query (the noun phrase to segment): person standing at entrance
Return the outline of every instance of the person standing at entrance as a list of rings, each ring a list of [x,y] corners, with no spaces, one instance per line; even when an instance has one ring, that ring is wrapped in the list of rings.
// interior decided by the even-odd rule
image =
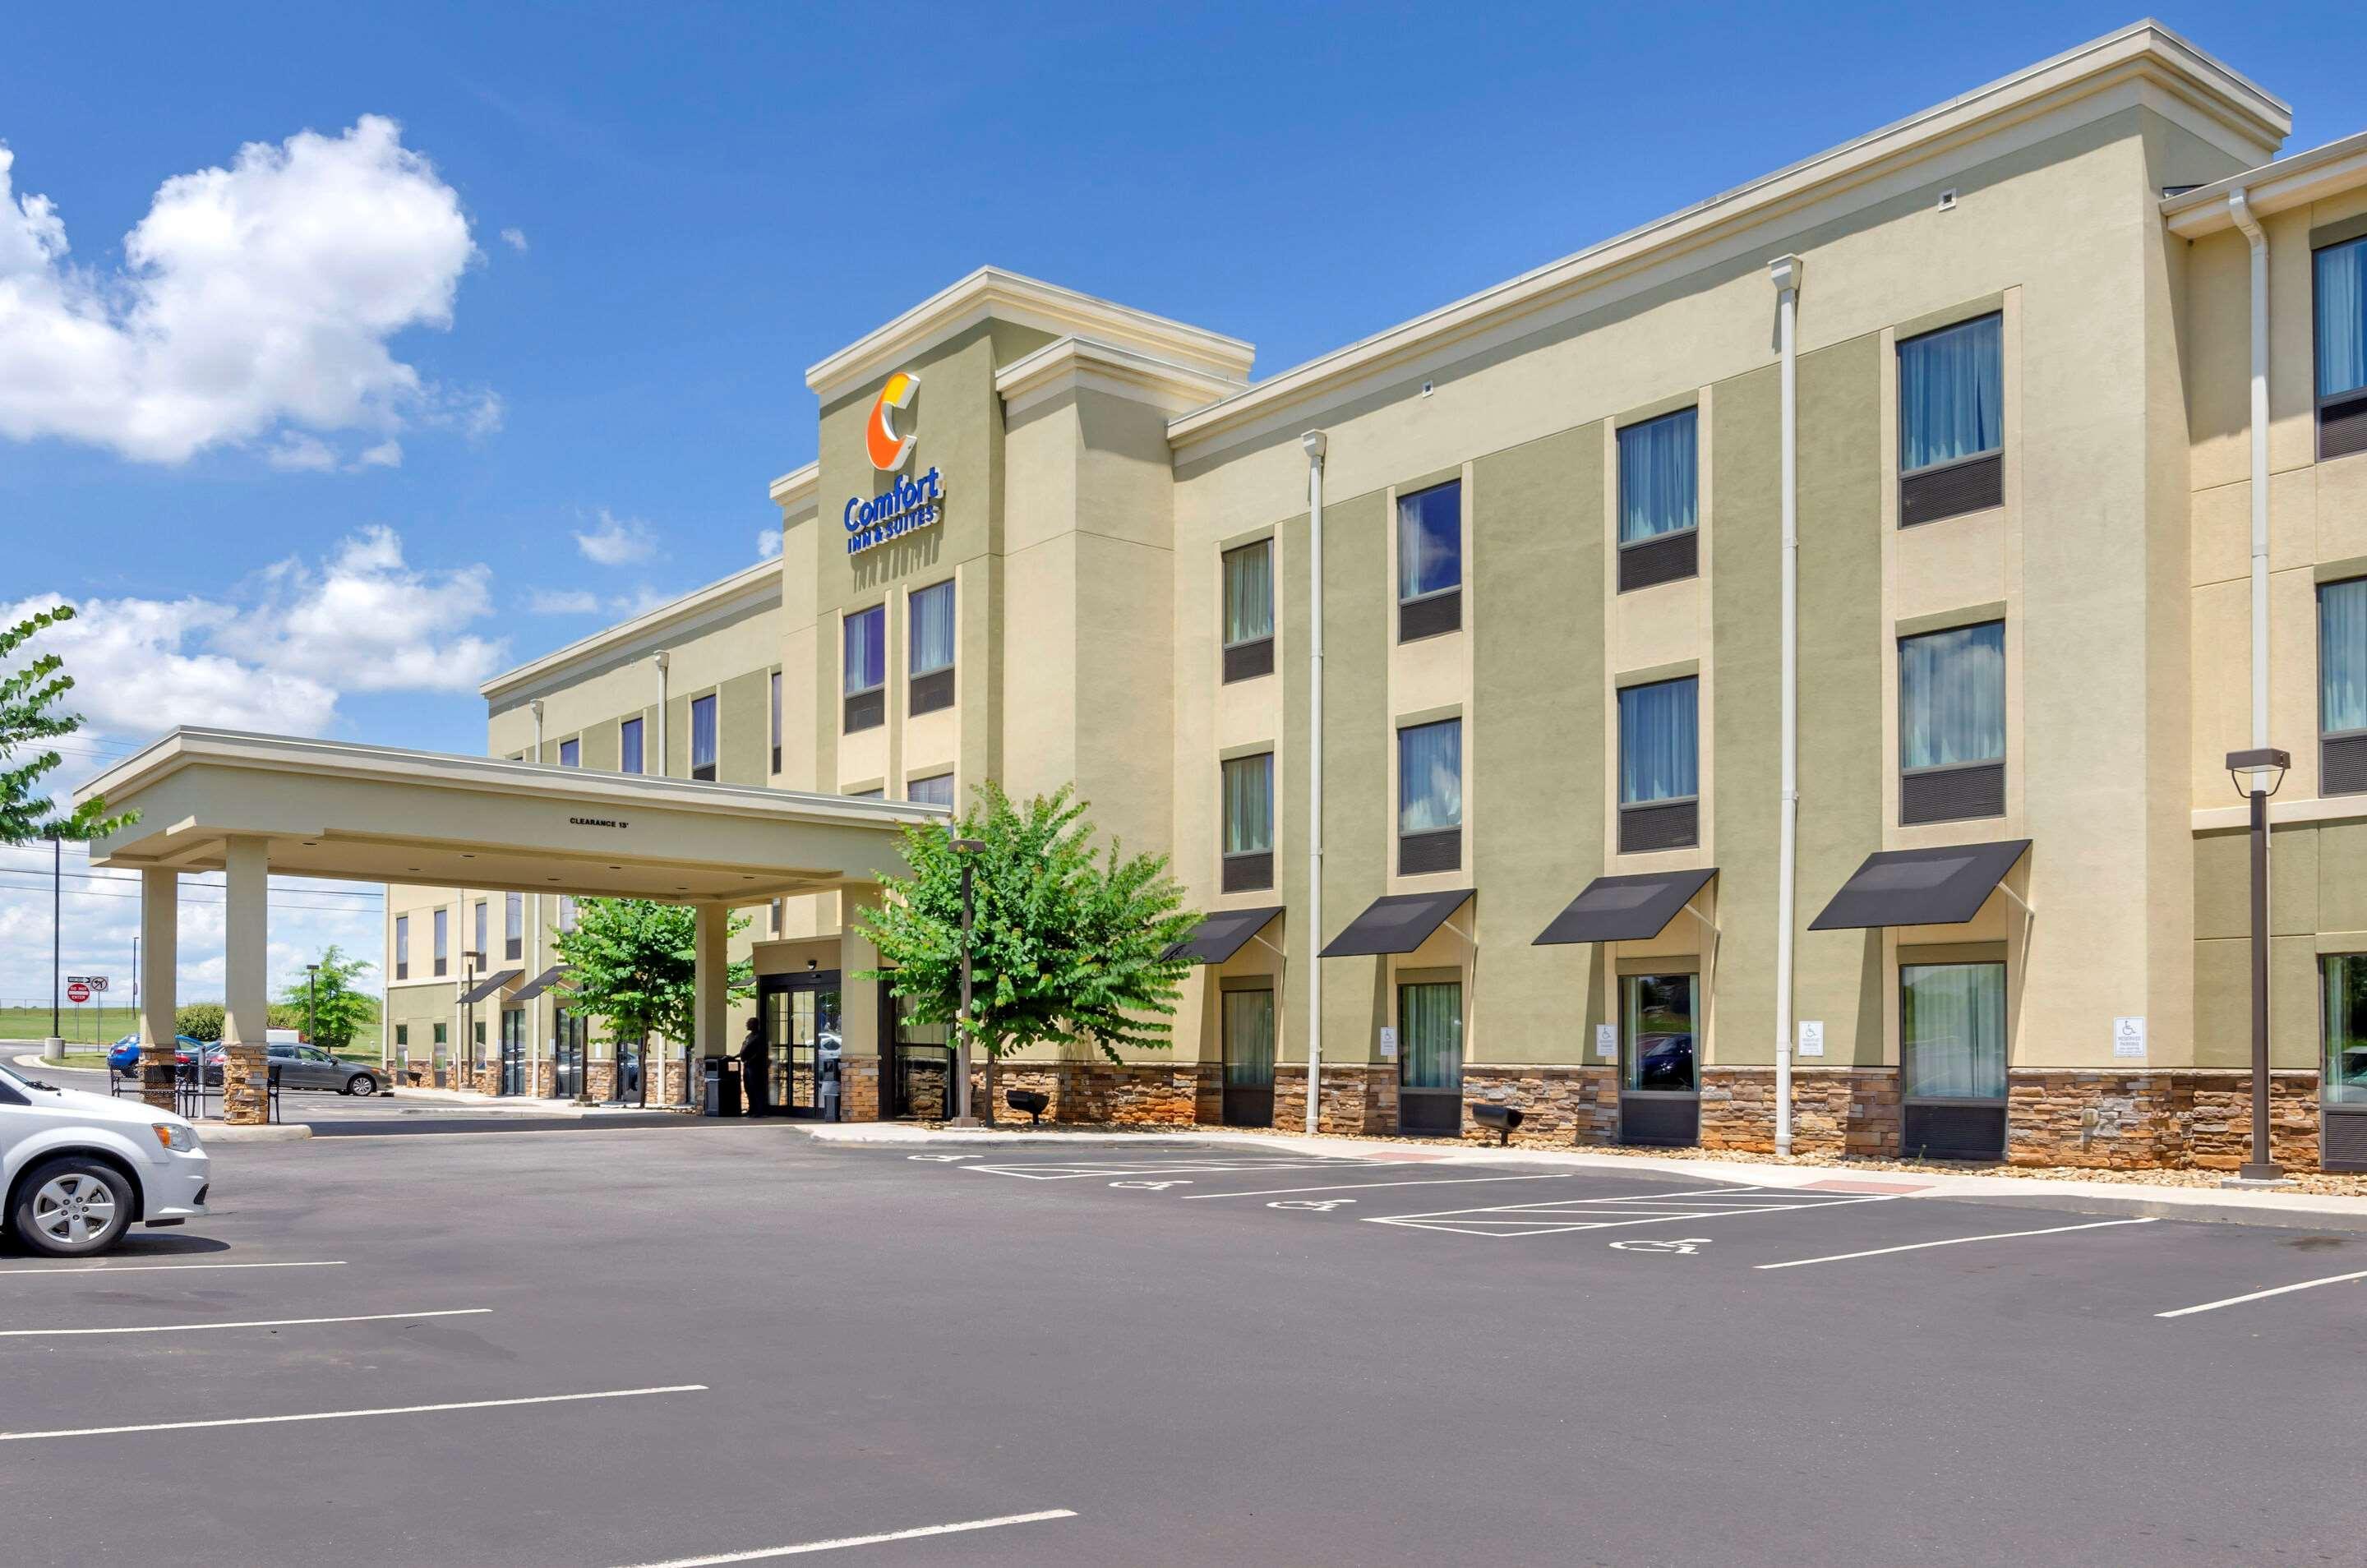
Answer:
[[[745,1037],[737,1055],[742,1066],[749,1117],[761,1117],[769,1114],[768,1101],[770,1054],[760,1017],[752,1017],[748,1021]]]

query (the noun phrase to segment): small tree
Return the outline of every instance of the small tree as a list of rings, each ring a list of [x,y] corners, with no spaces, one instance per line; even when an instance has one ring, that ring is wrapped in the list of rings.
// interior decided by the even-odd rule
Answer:
[[[354,981],[375,967],[368,960],[345,954],[340,947],[332,943],[322,953],[317,974],[292,978],[280,998],[300,1026],[310,1010],[311,1043],[334,1052],[347,1047],[361,1030],[377,1019],[377,998],[354,987]]]
[[[1125,856],[1118,842],[1097,850],[1086,807],[1068,786],[1019,806],[991,780],[953,828],[907,827],[902,849],[912,876],[882,878],[883,901],[856,916],[856,923],[893,968],[860,974],[856,979],[887,979],[917,1023],[957,1025],[960,1011],[962,855],[951,847],[954,837],[980,840],[985,848],[973,852],[973,1007],[969,1035],[986,1052],[986,1116],[992,1119],[994,1062],[1032,1042],[1090,1045],[1118,1064],[1121,1047],[1165,1048],[1187,963],[1165,955],[1198,925],[1161,855]]]
[[[75,733],[83,723],[79,716],[54,710],[75,682],[63,672],[61,656],[46,652],[0,674],[0,842],[21,844],[44,837],[81,842],[130,823],[137,814],[106,817],[103,800],[94,797],[63,817],[40,784],[43,776],[62,764],[61,754],[46,748],[27,756],[26,748]],[[0,669],[4,669],[40,631],[74,617],[73,606],[61,604],[0,631]]]
[[[215,1001],[182,1004],[176,1010],[175,1017],[176,1033],[204,1043],[215,1043],[221,1039],[226,1021],[226,1011],[223,1004]]]
[[[575,929],[556,935],[557,956],[569,972],[566,985],[573,998],[571,1009],[606,1021],[612,1041],[663,1039],[686,1047],[696,1040],[696,911],[687,906],[629,898],[587,898],[577,902]],[[726,977],[727,999],[739,1001],[753,994],[753,964],[744,959],[730,964]],[[728,930],[734,935],[746,929],[746,918],[734,918]]]

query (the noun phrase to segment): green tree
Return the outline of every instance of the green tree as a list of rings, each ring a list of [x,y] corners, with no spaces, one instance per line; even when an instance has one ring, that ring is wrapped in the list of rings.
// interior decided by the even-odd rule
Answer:
[[[1086,1045],[1120,1063],[1122,1047],[1165,1048],[1187,964],[1165,955],[1197,927],[1161,855],[1125,855],[1116,840],[1097,849],[1085,804],[1069,787],[1018,804],[990,780],[949,833],[941,827],[907,827],[902,840],[911,877],[883,877],[881,903],[856,915],[856,923],[892,967],[858,975],[856,979],[887,979],[917,1023],[954,1025],[960,1012],[962,855],[951,846],[955,836],[982,842],[973,860],[973,1002],[970,1038],[986,1051],[986,1116],[993,1117],[993,1063],[1033,1042]]]
[[[281,1003],[290,1010],[296,1026],[301,1027],[309,1006],[311,1021],[311,1043],[332,1051],[345,1050],[364,1028],[377,1020],[377,998],[355,987],[355,981],[375,967],[369,961],[344,953],[340,947],[331,943],[321,955],[317,976],[295,977],[282,993]]]
[[[226,1009],[219,1001],[182,1004],[176,1010],[175,1027],[177,1033],[207,1043],[221,1040],[226,1020]]]
[[[557,955],[569,973],[565,984],[573,999],[570,1009],[606,1021],[613,1041],[663,1039],[685,1047],[695,1042],[696,1028],[696,915],[689,906],[631,898],[587,898],[577,902],[575,929],[556,935]],[[728,999],[742,1000],[753,993],[753,964],[743,959],[729,965],[726,981]],[[746,929],[746,918],[734,918],[728,930],[734,935]]]
[[[0,842],[20,844],[47,837],[81,842],[130,823],[137,814],[107,817],[103,801],[96,796],[63,816],[40,781],[62,763],[61,754],[40,743],[76,733],[82,722],[80,716],[57,710],[57,705],[75,682],[62,671],[62,658],[46,652],[14,665],[16,656],[40,631],[74,617],[73,606],[61,604],[0,631]]]

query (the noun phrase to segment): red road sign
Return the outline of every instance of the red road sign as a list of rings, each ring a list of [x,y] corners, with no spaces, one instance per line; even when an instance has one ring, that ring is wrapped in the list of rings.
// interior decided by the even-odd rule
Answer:
[[[88,986],[78,981],[66,987],[66,997],[68,1000],[77,1004],[86,1003],[90,999],[92,993]]]

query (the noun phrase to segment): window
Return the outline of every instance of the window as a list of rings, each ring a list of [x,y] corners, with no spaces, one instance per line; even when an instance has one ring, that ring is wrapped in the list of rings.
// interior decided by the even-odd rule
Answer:
[[[1410,1134],[1459,1134],[1462,1122],[1462,985],[1457,981],[1406,983],[1398,987],[1398,1024],[1399,1035],[1399,1132]]]
[[[1695,976],[1692,974],[1625,976],[1621,980],[1623,1031],[1622,1092],[1668,1092],[1692,1094],[1698,1091],[1695,1032]]]
[[[954,773],[949,772],[908,781],[906,798],[913,802],[950,807],[954,802],[955,784]]]
[[[717,697],[710,694],[693,700],[690,705],[691,730],[690,744],[691,776],[696,781],[714,781],[717,777],[719,742],[717,721]]]
[[[1994,817],[2004,813],[2005,705],[2004,623],[1992,622],[1900,639],[1900,821],[1907,824]]]
[[[782,672],[776,670],[769,675],[769,705],[770,772],[776,774],[781,771],[782,737]]]
[[[1899,523],[1902,528],[2002,504],[2002,317],[1994,313],[1897,344],[1900,498]]]
[[[1274,886],[1273,756],[1270,752],[1222,761],[1220,768],[1223,819],[1222,890],[1228,893],[1269,888]]]
[[[1619,692],[1619,852],[1642,852],[1691,846],[1699,842],[1697,677],[1682,678],[1623,688]]]
[[[843,625],[844,655],[843,671],[844,713],[843,732],[849,734],[879,727],[885,723],[885,605],[880,605],[845,616]]]
[[[1906,1099],[2003,1100],[2007,1093],[2005,1028],[2006,987],[2003,963],[1902,964],[1902,1094]]]
[[[2320,716],[2320,795],[2325,795],[2367,792],[2367,578],[2320,585],[2318,592]]]
[[[770,901],[769,911],[770,921],[769,930],[771,935],[777,938],[782,933],[785,899],[781,897],[776,897]]]
[[[523,894],[514,892],[504,895],[504,960],[515,961],[523,958]]]
[[[570,739],[560,742],[558,753],[559,765],[568,768],[580,768],[580,739]]]
[[[1461,488],[1457,480],[1398,498],[1399,638],[1401,643],[1455,630],[1461,626]]]
[[[644,773],[644,720],[639,716],[622,720],[619,727],[619,771],[631,775]]]
[[[2367,236],[2324,247],[2314,254],[2316,361],[2320,459],[2326,459],[2367,451]]]
[[[1697,410],[1690,408],[1620,429],[1617,434],[1619,506],[1618,589],[1625,592],[1695,576],[1698,570],[1697,456]]]
[[[449,910],[439,907],[433,913],[433,976],[441,977],[447,973],[448,921]]]
[[[2322,958],[2324,1051],[2322,1098],[2324,1103],[2367,1106],[2367,954],[2330,954]]]
[[[909,657],[910,687],[909,713],[918,715],[950,707],[955,702],[955,583],[949,580],[914,592],[910,597]]]
[[[1264,540],[1229,551],[1222,556],[1224,624],[1222,681],[1228,683],[1270,674],[1274,668],[1274,602],[1271,540]]]
[[[1450,719],[1399,729],[1398,737],[1399,777],[1399,874],[1410,874],[1454,870],[1459,868],[1462,812],[1460,719]]]
[[[408,1040],[408,1026],[403,1024],[394,1025],[393,1035],[393,1042],[398,1052],[407,1051]]]
[[[441,1022],[433,1024],[433,1043],[436,1057],[440,1063],[447,1044],[447,1024]]]
[[[576,901],[572,896],[561,895],[557,899],[556,926],[558,931],[563,933],[575,931],[578,920]]]
[[[410,916],[402,915],[396,918],[394,924],[394,959],[395,979],[407,980],[409,973]]]
[[[489,902],[483,898],[475,902],[473,911],[473,936],[472,951],[478,955],[478,962],[484,963],[491,951],[489,943]]]

